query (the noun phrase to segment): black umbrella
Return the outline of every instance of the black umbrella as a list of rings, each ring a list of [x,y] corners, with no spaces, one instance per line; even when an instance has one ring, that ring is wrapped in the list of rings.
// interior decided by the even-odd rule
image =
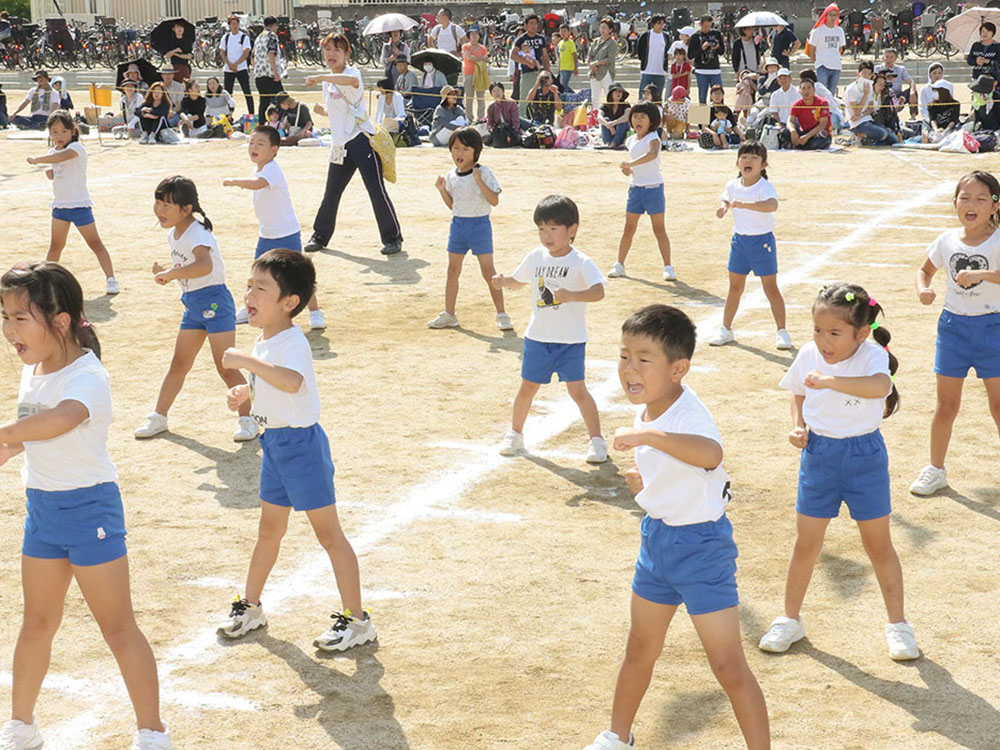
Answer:
[[[150,46],[162,55],[178,47],[180,42],[185,42],[188,46],[193,45],[195,38],[195,25],[182,18],[172,18],[160,22],[152,31],[150,37]],[[174,33],[173,26],[179,24],[184,27],[184,33],[182,38],[178,39]]]
[[[156,67],[146,59],[141,58],[117,64],[116,87],[120,87],[125,77],[125,74],[130,65],[135,65],[139,68],[140,78],[148,85],[163,80]]]
[[[445,51],[434,48],[426,48],[412,55],[410,63],[417,71],[421,70],[424,63],[430,60],[437,69],[444,73],[446,77],[458,74],[462,68],[462,60]]]

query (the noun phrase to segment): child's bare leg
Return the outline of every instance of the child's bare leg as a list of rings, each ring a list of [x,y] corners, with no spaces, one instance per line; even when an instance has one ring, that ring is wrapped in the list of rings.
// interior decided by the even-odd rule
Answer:
[[[1000,377],[995,378],[988,378],[983,380],[987,393],[990,411],[999,432],[1000,430]]]
[[[620,240],[618,254],[618,263],[624,264],[631,247],[632,241],[638,225],[640,214],[626,213],[624,229]]]
[[[481,273],[485,281],[498,314],[505,312],[503,290],[501,289],[495,289],[492,285],[492,278],[496,273],[492,254],[484,254],[477,256],[480,266]]]
[[[320,309],[315,291],[307,304],[309,312],[313,312]]]
[[[949,377],[938,374],[936,378],[937,382],[937,400],[930,433],[930,463],[937,468],[943,468],[952,432],[953,425],[960,408],[964,383],[964,378]]]
[[[185,378],[193,365],[194,361],[204,342],[207,335],[204,330],[187,329],[179,331],[172,360],[162,383],[155,409],[156,413],[166,416],[173,403],[183,386]]]
[[[601,437],[600,420],[596,403],[586,387],[585,380],[566,382],[568,393],[578,406],[589,433],[590,437]]]
[[[448,263],[445,294],[445,311],[454,316],[456,307],[459,284],[459,280],[465,256],[461,254],[453,253],[448,252]]]
[[[363,616],[358,560],[352,546],[341,528],[335,504],[305,512],[318,540],[329,556],[344,609],[359,618]]]
[[[900,561],[892,543],[888,515],[881,518],[857,522],[864,548],[871,562],[882,593],[890,623],[898,623],[905,620],[903,578]]]
[[[657,242],[663,265],[671,265],[671,250],[669,238],[665,228],[665,213],[650,215],[653,232]]]
[[[218,373],[229,388],[247,383],[245,379],[239,370],[225,368],[222,364],[222,356],[226,349],[235,346],[235,331],[228,331],[208,335],[208,339]],[[241,404],[238,410],[239,417],[250,415],[251,404],[249,399]]]
[[[795,619],[799,618],[803,601],[810,582],[816,560],[822,548],[825,531],[831,519],[819,518],[797,514],[797,533],[794,547],[787,573],[785,597],[785,616]]]
[[[45,260],[56,262],[60,260],[61,254],[66,244],[71,224],[70,222],[52,218],[51,223],[51,229],[50,246]]]
[[[786,317],[785,304],[776,279],[776,274],[761,277],[761,282],[763,291],[769,303],[777,329],[784,329],[786,326]]]
[[[246,581],[245,596],[249,602],[259,605],[263,588],[279,554],[281,542],[286,531],[290,510],[289,506],[281,506],[262,500],[258,536],[251,558]]]
[[[95,255],[103,272],[109,278],[114,276],[113,266],[110,254],[100,237],[95,222],[85,226],[78,227],[79,232]]]
[[[520,387],[514,399],[512,421],[512,429],[519,433],[523,433],[523,428],[533,400],[539,389],[540,384],[529,381],[522,378]]]
[[[729,271],[729,287],[724,308],[723,321],[723,325],[727,330],[732,330],[733,325],[745,287],[747,276],[743,274],[739,274]]]
[[[769,720],[765,699],[760,687],[746,661],[742,645],[738,615],[738,607],[734,606],[717,612],[691,616],[692,621],[702,643],[714,675],[727,694],[744,737],[748,750],[767,750],[770,746]]]

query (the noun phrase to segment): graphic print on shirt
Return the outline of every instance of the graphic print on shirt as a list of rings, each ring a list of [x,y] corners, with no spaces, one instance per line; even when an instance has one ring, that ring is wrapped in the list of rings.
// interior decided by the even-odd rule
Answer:
[[[254,413],[252,408],[256,395],[256,374],[252,372],[248,372],[247,377],[250,393],[251,414],[250,415],[260,427],[267,427],[267,416]]]
[[[978,254],[969,255],[959,252],[954,252],[949,259],[949,270],[953,281],[957,282],[957,276],[962,270],[983,271],[989,270],[989,264],[988,260],[985,256]],[[980,280],[964,288],[960,287],[961,291],[966,292],[984,283]]]
[[[541,266],[536,270],[539,293],[539,298],[535,304],[540,308],[545,308],[558,309],[561,303],[555,300],[554,294],[561,286],[554,279],[567,277],[569,269],[562,266]]]
[[[50,408],[43,404],[35,403],[26,403],[22,402],[17,404],[17,419],[19,420],[40,413],[49,409]]]

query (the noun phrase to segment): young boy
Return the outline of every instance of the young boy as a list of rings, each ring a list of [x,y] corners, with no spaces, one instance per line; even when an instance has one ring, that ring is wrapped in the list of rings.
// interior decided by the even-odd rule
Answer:
[[[533,219],[538,228],[541,244],[528,254],[510,277],[498,274],[492,278],[494,289],[532,287],[532,316],[525,332],[520,387],[514,401],[511,430],[506,433],[500,449],[500,455],[512,456],[524,451],[523,427],[533,399],[540,385],[551,382],[552,373],[556,373],[579,408],[590,435],[590,446],[586,461],[591,464],[607,461],[607,443],[602,437],[597,406],[585,385],[586,303],[601,301],[605,294],[602,274],[595,262],[572,246],[579,226],[579,209],[570,198],[559,195],[549,195],[535,207]]]
[[[376,640],[375,625],[363,610],[357,558],[341,528],[335,506],[334,471],[328,438],[319,423],[320,403],[309,342],[293,320],[315,292],[315,270],[311,261],[297,250],[275,249],[262,254],[253,264],[245,298],[250,326],[262,329],[249,354],[231,347],[222,355],[226,368],[248,370],[249,384],[230,388],[227,398],[231,410],[251,399],[251,416],[264,431],[260,439],[263,454],[260,475],[261,515],[259,533],[247,574],[245,597],[233,602],[230,614],[218,633],[234,640],[267,623],[259,597],[277,557],[291,509],[304,511],[318,539],[330,558],[344,610],[333,615],[334,623],[313,644],[323,651],[341,651]]]
[[[730,498],[729,477],[722,465],[723,449],[714,419],[693,391],[681,383],[689,371],[696,340],[695,325],[681,310],[665,305],[650,305],[632,314],[623,324],[619,368],[621,384],[630,402],[645,407],[637,411],[633,428],[618,428],[613,441],[615,450],[635,449],[637,466],[626,473],[626,481],[646,515],[641,522],[642,540],[632,585],[630,632],[615,691],[610,728],[598,735],[587,750],[628,750],[636,745],[630,733],[636,712],[647,689],[669,625],[680,604],[684,603],[715,675],[729,698],[749,750],[759,750],[770,747],[768,716],[764,696],[746,661],[741,641],[735,573],[737,552],[725,508]]]
[[[429,328],[438,329],[460,326],[455,312],[459,283],[459,278],[466,253],[470,250],[479,262],[482,275],[486,282],[496,309],[496,324],[500,331],[512,330],[511,318],[505,311],[502,290],[494,289],[491,282],[496,272],[493,259],[493,237],[490,215],[491,209],[498,204],[501,187],[489,168],[478,164],[483,147],[482,137],[474,127],[463,127],[454,131],[449,138],[448,144],[455,166],[446,176],[439,176],[435,184],[444,202],[453,212],[447,247],[448,261],[445,301],[445,309],[427,324]]]
[[[253,207],[260,225],[259,236],[255,252],[255,259],[271,249],[284,248],[302,252],[300,226],[292,205],[287,182],[282,170],[275,160],[282,139],[278,129],[268,125],[262,125],[255,130],[248,142],[249,157],[256,167],[250,179],[236,178],[223,180],[224,187],[238,187],[253,191]],[[314,294],[308,301],[310,329],[322,329],[326,328],[324,315]],[[247,323],[247,311],[245,307],[237,312],[237,323]]]

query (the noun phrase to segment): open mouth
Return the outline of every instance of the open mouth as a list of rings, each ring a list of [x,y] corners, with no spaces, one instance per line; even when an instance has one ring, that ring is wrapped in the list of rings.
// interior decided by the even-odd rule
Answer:
[[[248,319],[255,317],[258,313],[258,308],[254,307],[248,305],[246,308]]]
[[[640,383],[626,383],[626,392],[630,395],[638,395],[644,390],[644,386]]]
[[[971,211],[967,211],[964,215],[966,221],[970,222],[974,222],[978,217],[978,213]]]
[[[12,342],[16,352],[20,357],[27,351],[27,347],[21,343]]]

